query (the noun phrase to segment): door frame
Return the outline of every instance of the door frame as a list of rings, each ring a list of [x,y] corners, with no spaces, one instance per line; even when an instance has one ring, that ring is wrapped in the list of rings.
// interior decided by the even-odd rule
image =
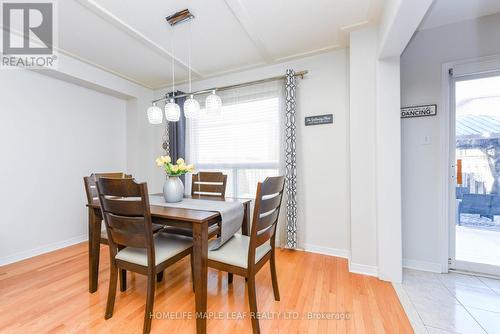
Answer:
[[[441,119],[441,142],[445,145],[441,148],[443,181],[442,186],[442,219],[440,241],[441,239],[441,272],[447,272],[451,269],[456,268],[455,253],[455,224],[456,220],[455,181],[456,146],[455,139],[455,82],[460,81],[490,76],[494,73],[500,74],[500,55],[493,55],[493,56],[474,58],[460,61],[445,63],[442,66],[442,94],[443,116]],[[465,270],[475,272],[479,271],[480,267],[475,264],[459,261],[460,266]],[[493,266],[482,265],[486,269],[497,268]]]

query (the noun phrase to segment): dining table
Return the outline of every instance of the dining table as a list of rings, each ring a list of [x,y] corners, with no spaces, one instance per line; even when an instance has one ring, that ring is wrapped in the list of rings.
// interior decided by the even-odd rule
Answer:
[[[220,212],[179,208],[150,204],[150,208],[152,223],[159,224],[166,226],[187,227],[192,228],[193,234],[193,272],[195,296],[196,328],[196,333],[206,333],[207,323],[207,282],[208,234],[208,227],[214,224],[221,222],[221,216]],[[88,240],[89,254],[89,293],[97,292],[98,286],[101,225],[103,219],[99,202],[96,198],[92,204],[87,204],[88,214],[89,242]],[[186,196],[184,198],[233,202],[238,201],[243,204],[244,212],[242,226],[241,230],[243,235],[249,235],[249,230],[250,199],[230,198],[226,198],[222,199],[200,195]],[[157,197],[160,194],[152,194]]]

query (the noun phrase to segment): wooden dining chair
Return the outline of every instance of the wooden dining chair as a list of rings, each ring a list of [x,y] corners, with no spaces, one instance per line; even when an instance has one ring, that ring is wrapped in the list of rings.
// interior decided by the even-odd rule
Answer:
[[[96,200],[98,200],[98,197],[96,185],[96,180],[101,177],[108,178],[115,178],[122,179],[124,178],[131,179],[133,176],[122,172],[110,172],[108,173],[94,173],[89,176],[84,177],[84,182],[87,200],[88,204],[92,204]],[[106,229],[104,225],[104,219],[101,223],[100,242],[102,244],[108,245],[108,238]],[[126,288],[126,270],[120,270],[120,290],[125,292]],[[153,224],[153,233],[157,233],[159,231],[163,229],[163,225]],[[96,255],[99,259],[99,248],[97,248],[97,253]],[[158,280],[161,280],[162,274],[158,274]]]
[[[200,172],[192,175],[192,181],[191,194],[192,198],[200,198],[209,199],[211,198],[223,200],[225,198],[227,175],[220,172]],[[192,229],[188,227],[167,226],[163,231],[169,233],[177,234],[192,237]],[[220,234],[220,224],[215,224],[208,227],[208,237],[211,238]]]
[[[96,183],[97,178],[101,177],[110,178],[131,178],[133,177],[122,172],[112,172],[110,173],[94,173],[89,176],[84,177],[84,182],[87,200],[88,204],[92,204],[96,200],[98,200],[98,196],[97,192]],[[104,227],[104,222],[103,220],[101,229],[100,242],[102,244],[108,244],[106,229]]]
[[[224,199],[225,197],[227,179],[227,175],[220,172],[200,172],[192,175],[192,180],[191,193],[192,197],[201,196],[206,196],[219,198]]]
[[[118,268],[142,274],[147,276],[147,294],[144,320],[143,333],[150,333],[155,292],[156,276],[169,266],[177,262],[186,256],[192,254],[192,239],[181,236],[161,233],[153,234],[153,226],[150,211],[148,192],[146,183],[137,183],[132,179],[113,179],[100,177],[97,181],[97,187],[99,199],[109,238],[110,256],[110,277],[105,319],[112,318],[116,292]]]
[[[209,250],[208,255],[208,266],[219,270],[228,272],[228,283],[232,283],[232,275],[234,274],[242,276],[246,278],[247,282],[250,310],[254,316],[251,317],[253,333],[260,333],[259,322],[257,316],[257,308],[255,282],[255,275],[269,259],[274,295],[276,301],[280,301],[279,291],[276,273],[275,258],[275,237],[284,187],[284,176],[277,177],[269,177],[263,182],[258,184],[250,236],[236,234],[220,248],[216,250]]]

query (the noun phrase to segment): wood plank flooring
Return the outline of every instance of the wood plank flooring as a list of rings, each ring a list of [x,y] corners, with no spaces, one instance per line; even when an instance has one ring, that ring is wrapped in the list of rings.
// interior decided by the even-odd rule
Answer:
[[[98,291],[93,294],[88,293],[88,265],[87,244],[83,243],[0,268],[0,333],[141,333],[145,303],[146,281],[144,276],[128,273],[128,290],[122,293],[118,291],[113,318],[104,320],[108,283],[109,253],[106,246],[102,246]],[[345,259],[297,251],[277,250],[277,267],[281,301],[274,302],[269,266],[265,265],[257,276],[257,296],[258,308],[261,313],[261,333],[413,333],[412,329],[394,290],[390,284],[371,277],[349,273]],[[165,271],[164,282],[158,283],[154,308],[157,319],[153,319],[151,333],[195,333],[194,309],[194,295],[192,291],[189,257]],[[208,298],[208,333],[251,333],[247,295],[244,278],[236,276],[232,285],[227,286],[227,274],[209,269]]]

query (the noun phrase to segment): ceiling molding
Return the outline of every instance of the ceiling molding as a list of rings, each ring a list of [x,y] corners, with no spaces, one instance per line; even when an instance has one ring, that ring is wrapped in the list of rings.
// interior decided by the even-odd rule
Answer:
[[[261,62],[230,69],[216,72],[208,73],[202,78],[192,79],[192,82],[202,81],[203,80],[217,77],[230,74],[237,73],[242,71],[249,70],[261,67],[270,64],[267,62],[263,61]],[[157,90],[166,89],[172,86],[170,82],[169,84],[159,86],[153,89]],[[182,80],[180,81],[176,81],[175,84],[176,86],[186,84],[190,81],[186,80]]]
[[[158,54],[169,58],[173,58],[176,64],[188,70],[189,66],[182,60],[172,55],[172,53],[167,50],[131,26],[97,3],[93,0],[74,0],[78,3],[114,26],[118,28],[150,49]],[[195,69],[191,68],[192,73],[200,77],[204,77],[204,75]]]
[[[250,17],[247,10],[244,6],[241,0],[224,0],[227,6],[251,40],[264,60],[269,63],[273,62],[273,58],[270,53],[265,44],[255,23]]]
[[[57,46],[57,47],[53,46],[54,50],[58,52],[76,60],[92,66],[104,71],[121,78],[141,86],[148,89],[154,90],[155,88],[142,82],[124,75],[116,71],[96,63],[79,56],[75,55],[75,54],[68,51]],[[24,38],[24,34],[15,29],[11,28],[10,27],[9,31],[20,38]],[[31,37],[29,36],[29,40],[35,43],[39,43]],[[5,29],[3,25],[0,25],[0,30],[2,31]]]
[[[366,20],[363,20],[363,21],[356,23],[340,27],[340,30],[342,31],[349,32],[358,29],[362,28],[370,24],[370,21]]]
[[[287,56],[276,58],[275,57],[274,62],[281,62],[303,57],[312,56],[318,54],[324,53],[335,50],[344,48],[342,45],[338,44],[334,44],[329,46],[304,52],[299,53]]]
[[[225,75],[233,74],[247,70],[250,70],[273,64],[285,63],[284,62],[305,57],[317,55],[333,51],[347,48],[348,47],[339,44],[335,44],[330,46],[292,55],[274,59],[270,62],[262,62],[231,69],[223,71],[215,72],[207,74],[204,78],[199,78],[191,82],[196,82]],[[154,89],[158,91],[159,90],[167,89],[173,85],[169,84],[156,87]],[[177,82],[176,81],[175,85],[180,85],[188,83],[187,79]]]
[[[101,65],[82,57],[75,55],[75,54],[63,49],[57,47],[57,51],[63,54],[76,60],[87,64],[97,68],[104,71],[121,78],[136,84],[148,89],[154,90],[155,88],[145,83],[132,78],[125,75],[109,68]]]

